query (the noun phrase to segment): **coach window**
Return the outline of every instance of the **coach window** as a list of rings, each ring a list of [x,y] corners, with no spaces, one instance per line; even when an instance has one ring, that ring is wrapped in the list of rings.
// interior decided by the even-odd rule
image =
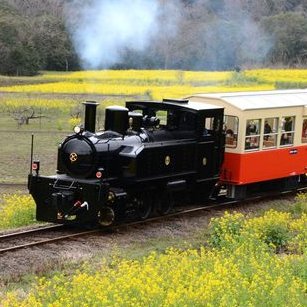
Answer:
[[[303,118],[302,133],[302,143],[307,143],[307,118]]]
[[[293,145],[294,135],[295,131],[294,130],[295,124],[294,126],[295,121],[295,117],[293,116],[286,116],[288,117],[283,117],[282,120],[281,129],[282,129],[281,133],[280,144],[282,146],[286,146]]]
[[[263,131],[263,148],[273,148],[277,146],[278,126],[278,119],[277,117],[275,118],[265,118],[265,121]]]
[[[238,131],[239,121],[238,117],[229,115],[225,115],[224,117],[224,121],[225,141],[225,146],[228,148],[235,148],[237,147]]]
[[[260,133],[261,120],[259,119],[248,119],[246,123],[246,129],[245,146],[245,150],[255,150],[259,149]]]

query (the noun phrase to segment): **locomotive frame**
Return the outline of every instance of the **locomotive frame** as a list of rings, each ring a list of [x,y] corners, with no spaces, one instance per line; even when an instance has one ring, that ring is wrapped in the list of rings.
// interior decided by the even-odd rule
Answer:
[[[115,106],[106,108],[105,131],[95,132],[96,110],[97,102],[85,102],[85,120],[84,127],[77,127],[74,134],[67,137],[59,146],[57,174],[53,176],[40,176],[38,163],[34,162],[34,172],[29,173],[28,184],[29,190],[37,205],[37,220],[60,223],[85,223],[98,221],[101,225],[106,226],[126,218],[131,215],[144,220],[152,213],[165,214],[170,211],[177,195],[188,190],[194,197],[200,194],[207,199],[219,179],[219,171],[222,163],[224,150],[224,140],[222,127],[223,115],[223,107],[183,100],[169,100],[159,101],[131,101],[126,103],[126,107]]]

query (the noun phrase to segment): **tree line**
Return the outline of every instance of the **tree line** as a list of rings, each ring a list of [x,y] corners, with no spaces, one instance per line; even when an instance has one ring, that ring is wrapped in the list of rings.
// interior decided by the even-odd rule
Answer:
[[[160,69],[213,70],[224,70],[266,66],[301,67],[307,63],[307,0],[173,0],[177,6],[171,13],[176,19],[176,29],[160,31],[152,38],[149,46],[143,50],[135,50],[128,45],[120,51],[121,56],[117,63],[109,68],[125,69],[129,68]],[[77,70],[82,68],[78,55],[77,49],[67,28],[67,18],[71,25],[78,24],[78,11],[82,10],[85,4],[91,4],[91,0],[0,0],[0,73],[10,75],[35,75],[41,70]],[[170,17],[169,13],[159,15],[159,24],[163,26]],[[158,0],[162,6],[168,2],[165,0]]]

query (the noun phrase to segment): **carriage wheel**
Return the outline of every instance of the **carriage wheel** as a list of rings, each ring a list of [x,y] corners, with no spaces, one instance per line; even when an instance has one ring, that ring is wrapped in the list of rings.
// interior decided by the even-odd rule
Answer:
[[[143,220],[147,219],[150,215],[152,211],[153,206],[153,202],[152,198],[150,194],[147,195],[144,193],[140,195],[136,197],[135,196],[134,203],[135,201],[136,212],[139,219]]]

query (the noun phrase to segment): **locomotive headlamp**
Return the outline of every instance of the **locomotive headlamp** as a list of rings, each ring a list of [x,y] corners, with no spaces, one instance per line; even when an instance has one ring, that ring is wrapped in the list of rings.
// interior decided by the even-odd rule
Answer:
[[[74,129],[73,129],[76,134],[79,134],[83,132],[83,128],[80,126],[75,126]]]

